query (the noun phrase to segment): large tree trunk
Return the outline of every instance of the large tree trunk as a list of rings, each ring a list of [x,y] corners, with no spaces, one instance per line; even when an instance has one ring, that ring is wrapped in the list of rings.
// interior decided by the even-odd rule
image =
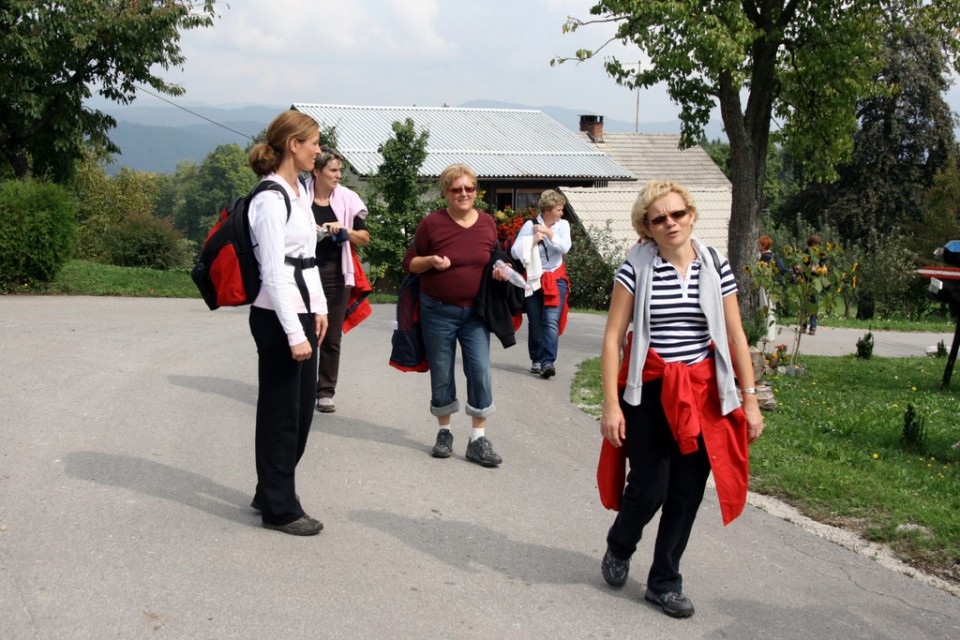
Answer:
[[[732,186],[731,216],[728,231],[728,257],[738,285],[740,305],[744,323],[753,322],[757,309],[757,296],[753,295],[751,277],[743,268],[757,262],[758,252],[760,199],[762,195],[762,178],[758,190],[758,179],[753,142],[746,126],[740,104],[739,94],[725,77],[720,83],[720,94],[719,99],[722,117],[730,145]]]
[[[26,153],[22,147],[16,147],[12,148],[8,147],[3,152],[11,167],[17,179],[24,179],[30,176],[30,164]]]

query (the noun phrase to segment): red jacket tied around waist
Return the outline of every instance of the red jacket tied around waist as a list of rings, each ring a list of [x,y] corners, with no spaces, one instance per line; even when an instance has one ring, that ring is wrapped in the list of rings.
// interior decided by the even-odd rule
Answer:
[[[681,452],[687,454],[698,450],[698,437],[702,435],[716,486],[724,525],[728,524],[741,514],[746,501],[749,469],[747,423],[742,407],[725,416],[720,413],[720,403],[713,358],[709,358],[691,366],[683,363],[667,363],[654,350],[649,350],[642,374],[642,382],[663,379],[661,395],[665,416]],[[626,453],[623,447],[618,449],[604,439],[598,471],[598,483],[603,504],[612,509],[618,509],[625,475]],[[625,386],[628,362],[626,358],[620,370],[618,385],[621,389]],[[630,353],[631,334],[625,349],[626,354]]]

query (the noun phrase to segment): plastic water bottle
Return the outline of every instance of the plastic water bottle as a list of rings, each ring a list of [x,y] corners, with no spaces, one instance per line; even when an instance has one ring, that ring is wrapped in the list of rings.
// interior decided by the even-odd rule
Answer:
[[[497,260],[494,264],[494,268],[508,275],[508,281],[515,286],[524,289],[525,293],[531,291],[531,287],[526,281],[524,277],[518,273],[508,264],[501,260]]]

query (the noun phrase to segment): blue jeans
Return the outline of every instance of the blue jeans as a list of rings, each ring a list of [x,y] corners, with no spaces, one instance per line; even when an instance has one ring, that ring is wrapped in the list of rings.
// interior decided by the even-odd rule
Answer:
[[[450,415],[460,410],[456,390],[455,375],[456,343],[460,344],[468,395],[466,414],[475,417],[487,417],[495,411],[492,395],[492,383],[489,365],[490,337],[489,329],[473,308],[445,304],[421,292],[420,303],[420,322],[429,366],[431,385],[431,414],[440,417]]]
[[[550,307],[544,306],[544,295],[542,290],[537,291],[531,296],[524,299],[524,309],[527,315],[529,327],[528,344],[528,349],[531,361],[545,366],[556,361],[558,349],[559,323],[567,291],[567,281],[560,278],[557,282],[560,304],[556,307]]]

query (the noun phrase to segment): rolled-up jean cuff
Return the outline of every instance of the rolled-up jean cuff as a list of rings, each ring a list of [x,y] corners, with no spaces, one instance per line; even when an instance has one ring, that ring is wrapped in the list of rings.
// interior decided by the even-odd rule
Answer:
[[[430,411],[433,416],[441,417],[451,415],[459,411],[459,400],[454,400],[454,401],[445,406],[441,407],[430,406]],[[470,409],[468,405],[467,413],[469,414]]]
[[[470,416],[484,418],[488,417],[496,411],[496,407],[494,403],[490,403],[492,404],[483,409],[477,409],[468,404],[466,406],[465,413]]]

